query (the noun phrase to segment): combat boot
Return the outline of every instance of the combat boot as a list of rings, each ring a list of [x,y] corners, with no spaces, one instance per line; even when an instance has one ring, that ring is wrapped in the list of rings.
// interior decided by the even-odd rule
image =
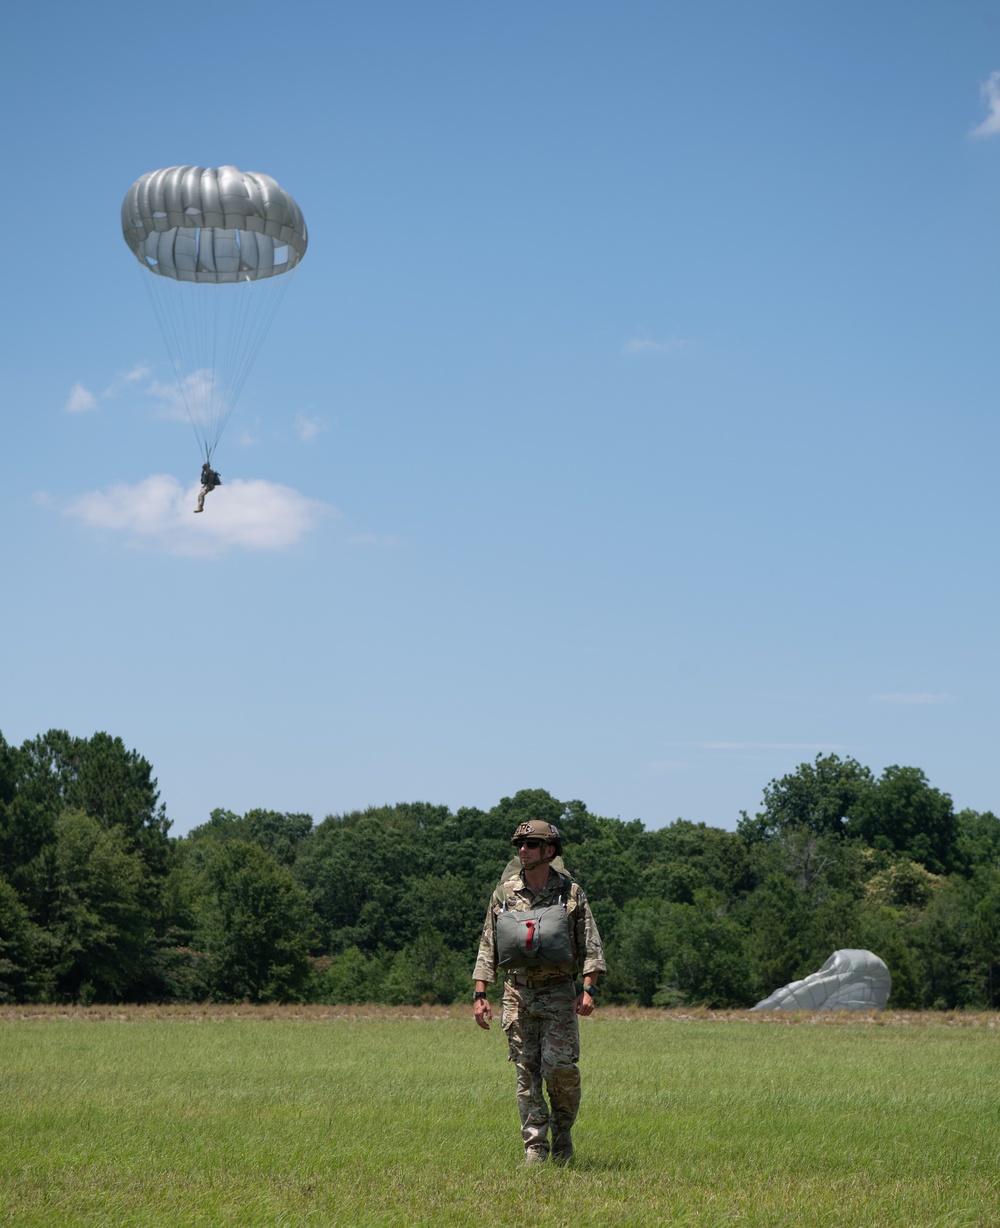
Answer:
[[[546,1150],[541,1147],[528,1147],[525,1152],[525,1167],[532,1167],[544,1164],[548,1158]]]
[[[553,1163],[563,1165],[569,1162],[573,1155],[573,1148],[570,1130],[560,1132],[553,1131],[551,1147],[551,1158]]]

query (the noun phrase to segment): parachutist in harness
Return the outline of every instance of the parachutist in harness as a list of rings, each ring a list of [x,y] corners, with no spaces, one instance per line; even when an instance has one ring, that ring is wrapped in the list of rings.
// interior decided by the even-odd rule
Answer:
[[[198,504],[194,513],[203,513],[205,496],[217,487],[222,484],[220,475],[212,468],[207,460],[202,466],[201,475],[201,488],[198,497]]]
[[[206,461],[210,461],[273,320],[292,273],[307,252],[308,236],[304,218],[295,200],[269,175],[227,167],[175,166],[151,171],[137,179],[125,196],[121,216],[123,238],[136,259],[176,377],[177,390]]]

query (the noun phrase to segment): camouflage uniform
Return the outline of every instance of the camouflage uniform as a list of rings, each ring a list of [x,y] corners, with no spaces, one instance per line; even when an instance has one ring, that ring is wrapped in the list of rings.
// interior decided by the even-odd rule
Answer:
[[[197,500],[196,512],[203,512],[205,497],[221,484],[221,479],[218,473],[212,469],[209,463],[205,462],[202,467],[201,478],[202,483]]]
[[[561,896],[569,917],[571,941],[576,958],[570,963],[505,973],[501,1025],[508,1039],[509,1058],[517,1068],[517,1098],[525,1149],[548,1153],[550,1125],[554,1143],[569,1134],[580,1104],[579,1041],[578,1020],[574,1009],[576,997],[575,975],[606,972],[601,940],[584,891],[568,876],[553,869],[545,886],[535,894],[526,885],[518,868],[497,886],[489,905],[472,978],[494,984],[497,979],[496,919],[503,907],[516,912],[558,903]],[[543,1080],[551,1107],[543,1094]]]

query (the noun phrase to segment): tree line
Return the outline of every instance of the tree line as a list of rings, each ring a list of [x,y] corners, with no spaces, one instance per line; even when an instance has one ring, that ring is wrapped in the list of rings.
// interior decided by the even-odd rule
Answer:
[[[765,787],[760,812],[741,815],[735,831],[680,819],[662,828],[592,814],[581,800],[561,801],[542,789],[522,790],[487,811],[407,802],[324,818],[255,809],[241,815],[220,809],[184,837],[173,838],[149,762],[106,732],[83,738],[51,730],[15,748],[0,735],[0,1002],[228,1001],[416,1004],[465,1000],[487,900],[511,854],[510,835],[524,818],[547,818],[564,832],[564,864],[588,893],[604,941],[609,971],[601,986],[602,1001],[661,1006],[748,1007],[780,986],[814,971],[839,947],[869,947],[888,964],[894,981],[890,1004],[901,1009],[992,1008],[1000,989],[1000,820],[990,812],[954,811],[951,799],[914,767],[888,766],[879,777],[853,759],[824,754]]]

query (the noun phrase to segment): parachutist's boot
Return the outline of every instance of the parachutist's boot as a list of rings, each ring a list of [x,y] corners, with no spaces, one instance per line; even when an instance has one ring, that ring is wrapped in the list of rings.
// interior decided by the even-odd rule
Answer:
[[[554,1128],[550,1155],[553,1163],[561,1165],[567,1164],[573,1157],[573,1148],[571,1134],[568,1129],[562,1132]]]
[[[194,509],[194,513],[197,514],[203,512],[204,508],[198,507]]]

